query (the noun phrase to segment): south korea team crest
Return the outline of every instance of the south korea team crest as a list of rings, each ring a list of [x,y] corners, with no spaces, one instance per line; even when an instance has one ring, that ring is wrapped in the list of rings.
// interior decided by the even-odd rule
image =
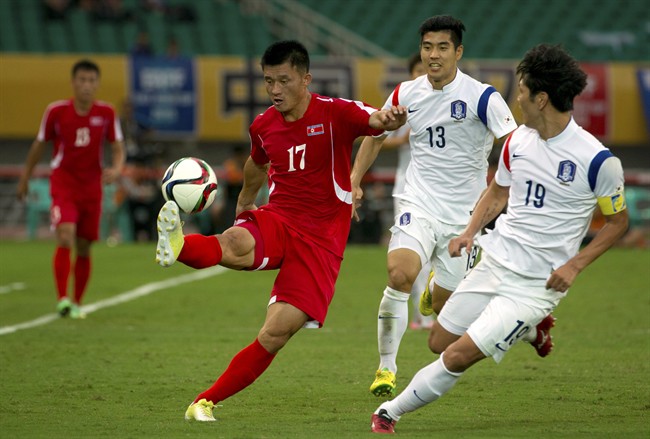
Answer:
[[[557,177],[561,182],[565,184],[570,182],[575,179],[576,169],[577,169],[576,164],[569,160],[565,160],[560,162],[558,169]]]
[[[460,120],[466,118],[467,110],[467,104],[461,100],[457,100],[451,103],[451,117],[457,120]]]

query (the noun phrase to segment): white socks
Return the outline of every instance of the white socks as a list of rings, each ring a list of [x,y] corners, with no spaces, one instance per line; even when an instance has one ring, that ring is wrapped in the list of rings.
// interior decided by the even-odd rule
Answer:
[[[380,364],[379,369],[387,368],[395,374],[397,370],[396,361],[397,354],[401,340],[407,328],[409,307],[408,303],[410,294],[398,291],[390,287],[386,287],[379,307],[378,320],[378,348],[380,356]]]
[[[398,421],[403,414],[414,411],[423,406],[438,399],[452,388],[463,373],[449,372],[444,365],[443,359],[444,353],[438,360],[418,371],[406,388],[394,399],[384,403],[378,408],[387,410],[389,416],[394,420]]]

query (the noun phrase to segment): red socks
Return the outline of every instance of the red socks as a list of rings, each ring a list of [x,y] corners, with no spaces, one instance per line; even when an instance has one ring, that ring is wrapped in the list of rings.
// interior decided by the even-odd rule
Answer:
[[[208,236],[197,234],[189,234],[184,237],[184,245],[177,259],[180,262],[192,268],[200,269],[218,265],[222,258],[222,249],[220,243],[215,235]]]
[[[60,299],[67,296],[68,281],[71,269],[70,257],[71,253],[71,248],[57,247],[55,251],[53,265],[55,282],[57,291],[58,299]],[[74,302],[80,304],[89,279],[91,265],[89,257],[81,257],[77,256],[74,268],[75,285],[74,288]]]
[[[70,269],[70,255],[71,251],[70,248],[57,247],[54,254],[53,267],[54,275],[58,298],[59,300],[67,295],[67,288]]]
[[[237,393],[252,384],[268,367],[274,358],[276,354],[270,354],[255,338],[254,342],[242,350],[234,357],[226,370],[211,387],[197,396],[194,402],[203,398],[216,404]]]
[[[77,256],[74,269],[75,277],[74,300],[75,303],[80,304],[87,285],[89,279],[91,266],[89,257],[83,257]]]

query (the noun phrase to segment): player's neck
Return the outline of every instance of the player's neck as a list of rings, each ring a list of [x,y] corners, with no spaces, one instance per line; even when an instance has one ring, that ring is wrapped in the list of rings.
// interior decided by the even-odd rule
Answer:
[[[288,122],[293,122],[298,120],[302,118],[306,112],[309,106],[312,96],[310,92],[307,92],[305,97],[295,106],[290,110],[286,112],[282,113],[283,118]]]
[[[544,141],[557,136],[565,130],[571,119],[571,112],[565,112],[563,113],[555,112],[540,119],[540,123],[538,127],[535,127],[541,137]]]
[[[73,99],[73,104],[76,112],[80,115],[86,115],[90,110],[93,104],[93,101],[81,101],[77,99]]]

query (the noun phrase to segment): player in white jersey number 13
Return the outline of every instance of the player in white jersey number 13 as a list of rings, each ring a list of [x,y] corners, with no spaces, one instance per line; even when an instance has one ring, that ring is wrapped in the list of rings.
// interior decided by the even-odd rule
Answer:
[[[504,137],[517,127],[514,117],[501,95],[490,85],[481,83],[460,71],[457,65],[463,54],[462,35],[465,28],[462,22],[450,16],[433,16],[420,26],[420,55],[426,74],[399,84],[387,99],[384,109],[399,104],[407,107],[407,119],[410,129],[411,160],[406,171],[404,191],[396,195],[400,208],[396,214],[387,256],[388,285],[383,292],[378,314],[378,345],[380,364],[370,391],[378,396],[393,394],[395,387],[396,355],[408,321],[408,301],[410,292],[422,268],[431,265],[435,276],[426,289],[432,292],[423,313],[439,312],[446,300],[465,275],[473,259],[451,258],[447,251],[448,241],[463,230],[480,195],[486,187],[487,160],[495,138]],[[360,200],[362,192],[358,184],[382,146],[382,136],[365,138],[358,153],[351,176],[355,200]],[[475,252],[470,252],[469,258],[477,256]]]

